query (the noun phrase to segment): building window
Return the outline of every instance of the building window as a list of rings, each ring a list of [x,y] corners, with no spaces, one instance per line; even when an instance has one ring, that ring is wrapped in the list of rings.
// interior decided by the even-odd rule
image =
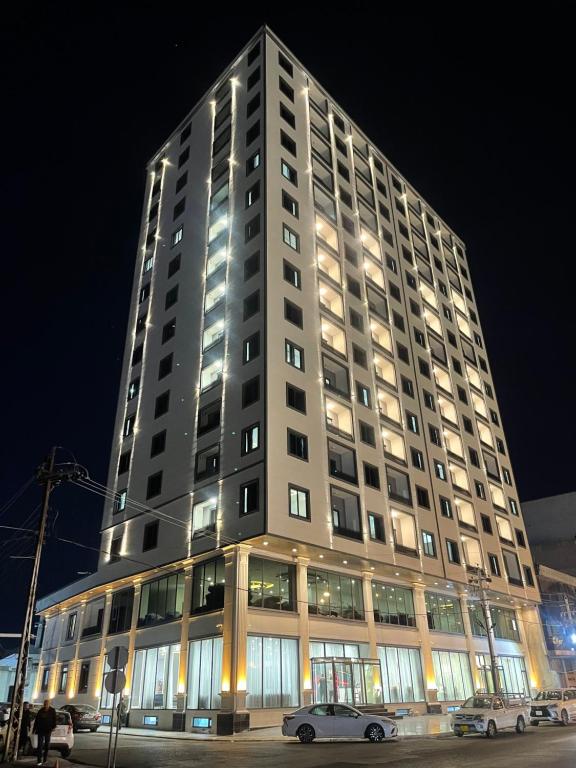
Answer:
[[[330,491],[331,495],[331,503],[332,521],[334,533],[343,536],[356,539],[362,539],[362,533],[359,498],[355,495],[331,485]]]
[[[170,354],[161,359],[159,364],[159,368],[158,379],[160,380],[164,378],[169,375],[172,371],[173,365],[173,355],[171,352]]]
[[[260,308],[260,294],[259,289],[244,299],[243,304],[243,320],[246,321],[251,317],[259,312]]]
[[[112,597],[112,600],[108,632],[110,634],[129,630],[131,625],[134,596],[134,590],[131,588],[115,592]]]
[[[297,171],[290,166],[290,165],[283,160],[281,162],[281,172],[282,176],[288,180],[297,187]]]
[[[196,480],[203,480],[218,473],[220,456],[219,449],[219,444],[215,445],[198,452],[196,455],[195,468],[195,476]]]
[[[218,400],[208,404],[199,410],[198,415],[198,421],[197,432],[198,436],[205,434],[220,425],[221,411],[221,401]]]
[[[249,76],[247,80],[247,90],[250,90],[260,79],[260,75],[261,73],[259,65],[252,72]]]
[[[422,453],[419,449],[411,448],[410,451],[411,453],[412,465],[416,468],[423,471],[425,469],[424,462],[424,458]]]
[[[520,642],[519,628],[517,623],[515,611],[506,608],[491,606],[490,608],[491,622],[495,637],[499,639],[510,640]],[[469,612],[472,630],[472,634],[476,636],[486,637],[487,633],[484,612],[479,604],[469,605]]]
[[[531,568],[528,566],[524,565],[523,567],[525,578],[526,585],[534,588],[535,584]]]
[[[253,186],[249,188],[245,194],[245,207],[248,208],[252,206],[260,197],[260,183],[258,180]]]
[[[300,240],[299,235],[284,224],[283,227],[283,242],[287,245],[294,250],[298,252],[300,251]]]
[[[308,460],[308,440],[307,436],[289,429],[288,429],[287,433],[288,447],[287,445],[288,454],[290,455],[306,461]]]
[[[287,134],[281,129],[280,132],[280,140],[281,146],[285,149],[291,154],[296,157],[297,153],[297,149],[295,141]]]
[[[464,634],[463,622],[460,603],[457,596],[451,596],[430,592],[425,592],[425,603],[427,616],[428,628],[433,631],[438,631],[457,634]]]
[[[289,512],[290,516],[308,520],[310,519],[310,512],[309,491],[306,489],[298,487],[293,485],[289,485]]]
[[[441,651],[433,650],[432,655],[435,681],[438,686],[437,696],[439,701],[463,701],[473,694],[474,689],[468,653],[455,651]]]
[[[447,518],[453,518],[453,514],[451,505],[451,501],[447,498],[440,496],[439,499],[440,503],[441,515]]]
[[[439,428],[433,425],[429,425],[429,433],[431,442],[438,447],[442,447],[441,435]]]
[[[306,392],[290,384],[286,384],[286,402],[287,406],[306,414]]]
[[[118,466],[118,476],[127,472],[128,472],[130,465],[131,451],[126,451],[120,455]]]
[[[249,158],[246,163],[246,174],[247,176],[253,171],[260,166],[261,160],[260,149],[253,154]]]
[[[247,639],[247,676],[246,685],[247,691],[246,706],[250,709],[289,707],[297,707],[299,703],[299,684],[298,639],[249,635]]]
[[[412,501],[410,485],[410,481],[408,475],[387,465],[386,466],[387,484],[388,494],[391,499],[402,501],[411,505]]]
[[[60,672],[58,688],[58,693],[63,694],[66,692],[67,685],[68,679],[68,664],[62,664],[60,668]]]
[[[101,634],[103,621],[104,609],[104,597],[90,602],[86,607],[83,622],[83,627],[81,635],[82,638],[91,637]]]
[[[246,455],[258,449],[260,444],[260,427],[259,422],[242,430],[241,437],[241,455]]]
[[[167,413],[169,409],[170,391],[166,391],[157,397],[155,403],[155,411],[154,418],[158,418]]]
[[[243,359],[242,357],[243,364],[250,362],[254,359],[259,356],[260,350],[260,338],[259,331],[243,341]]]
[[[176,709],[177,703],[179,661],[180,655],[180,643],[152,648],[136,650],[134,656],[134,669],[130,702],[131,708],[136,710],[143,709],[147,710],[160,709]],[[101,707],[112,708],[112,694],[103,694]],[[110,701],[105,701],[104,696],[109,697]]]
[[[258,215],[255,217],[245,225],[245,242],[248,242],[259,234],[260,230],[260,215]]]
[[[240,516],[244,516],[259,511],[259,480],[253,480],[240,486]]]
[[[119,537],[113,538],[111,544],[109,554],[109,559],[108,561],[110,564],[115,563],[121,560],[121,555],[122,541],[123,539],[122,534]]]
[[[417,502],[418,506],[428,509],[430,508],[429,493],[427,489],[417,486],[416,487],[416,492]]]
[[[308,587],[308,614],[359,620],[364,620],[364,608],[361,579],[308,567],[307,575]]]
[[[485,514],[480,514],[482,528],[483,532],[489,534],[493,534],[492,522],[489,516]]]
[[[435,472],[436,476],[440,479],[445,481],[447,480],[446,471],[445,465],[441,462],[437,460],[434,461]]]
[[[360,382],[356,382],[356,393],[358,402],[366,407],[371,408],[371,395],[369,387],[366,386]]]
[[[80,672],[78,678],[78,686],[77,693],[80,694],[87,693],[90,673],[90,662],[83,662],[80,668]],[[47,689],[41,689],[46,691]]]
[[[384,646],[378,646],[378,655],[382,672],[382,696],[384,701],[393,703],[420,702],[425,701],[425,693],[420,654],[420,648],[415,648]]]
[[[304,370],[304,351],[301,347],[286,339],[285,342],[285,361],[290,365],[302,371]]]
[[[76,627],[77,623],[77,612],[72,612],[68,617],[67,627],[66,632],[65,638],[68,642],[68,640],[73,640],[75,636]]]
[[[501,575],[501,571],[498,556],[495,554],[488,553],[488,559],[489,563],[490,571],[492,575],[500,577]]]
[[[260,253],[258,250],[244,261],[244,281],[248,280],[258,273],[260,270]]]
[[[368,463],[364,462],[364,481],[366,485],[376,489],[380,489],[380,484],[379,473],[378,468]]]
[[[193,573],[191,613],[196,614],[220,610],[224,607],[225,573],[224,557],[217,558],[200,564],[194,568]]]
[[[259,376],[257,376],[242,384],[242,408],[248,407],[259,400],[260,396],[259,380]]]
[[[183,237],[183,226],[182,226],[172,234],[171,243],[172,247],[173,247],[182,241]]]
[[[176,321],[174,317],[173,319],[163,327],[162,336],[162,344],[166,343],[169,340],[174,337],[175,333],[176,325]]]
[[[140,346],[135,347],[132,356],[131,362],[132,366],[136,365],[142,361],[143,355],[143,344],[138,345]]]
[[[300,328],[304,327],[303,326],[303,312],[301,308],[286,299],[284,301],[284,313],[285,319],[292,323]]]
[[[299,206],[297,201],[293,198],[285,191],[283,189],[282,194],[282,204],[283,208],[296,218],[299,218]]]
[[[446,538],[446,543],[448,559],[450,563],[457,564],[461,564],[460,555],[458,546],[457,542],[447,539]]]
[[[128,402],[133,399],[137,397],[139,393],[140,383],[140,379],[139,377],[131,381],[128,389],[127,400]]]
[[[435,558],[436,556],[436,552],[434,536],[432,533],[426,531],[422,531],[422,545],[423,553],[427,556]]]
[[[159,496],[162,492],[162,472],[157,472],[148,478],[148,482],[146,488],[146,498],[151,500],[155,496]]]
[[[368,521],[369,535],[371,540],[386,543],[384,523],[382,516],[368,511]]]
[[[188,689],[187,704],[189,708],[202,710],[219,709],[221,705],[221,698],[222,656],[223,642],[222,637],[214,637],[189,642],[188,649],[189,654],[188,667]]]
[[[248,596],[248,606],[276,610],[294,611],[296,607],[295,602],[295,568],[293,564],[281,562],[250,556],[249,561],[248,581],[249,585]]]
[[[284,259],[283,265],[283,269],[284,279],[294,287],[301,290],[301,274],[300,270],[295,267]]]
[[[354,450],[348,446],[329,440],[328,443],[328,456],[329,472],[331,476],[347,482],[357,484],[356,454]]]

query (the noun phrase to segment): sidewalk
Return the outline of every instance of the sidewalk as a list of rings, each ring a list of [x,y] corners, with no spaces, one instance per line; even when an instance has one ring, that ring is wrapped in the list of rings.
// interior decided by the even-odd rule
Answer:
[[[181,740],[258,742],[265,741],[283,741],[287,738],[282,736],[280,726],[259,728],[229,736],[220,736],[213,734],[166,731],[154,729],[130,728],[123,728],[120,732],[122,736],[135,737],[146,737]],[[396,721],[398,726],[398,735],[403,738],[434,737],[440,737],[451,734],[450,721],[450,715],[425,715],[419,716],[406,717]],[[107,737],[108,731],[104,726],[95,734]]]

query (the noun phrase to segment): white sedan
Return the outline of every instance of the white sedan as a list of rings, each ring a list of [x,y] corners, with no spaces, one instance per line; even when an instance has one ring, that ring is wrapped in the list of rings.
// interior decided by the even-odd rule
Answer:
[[[345,739],[351,738],[368,739],[373,742],[379,742],[397,736],[397,727],[393,720],[381,716],[364,714],[355,708],[342,704],[317,704],[304,707],[294,712],[283,716],[282,735],[287,736],[294,736],[304,743],[310,743],[316,738]]]

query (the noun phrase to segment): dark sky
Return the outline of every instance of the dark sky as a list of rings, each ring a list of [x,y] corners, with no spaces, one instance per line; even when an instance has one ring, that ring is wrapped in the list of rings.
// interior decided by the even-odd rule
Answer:
[[[575,490],[572,443],[575,372],[574,285],[570,279],[573,256],[572,152],[574,131],[569,30],[552,10],[540,9],[538,17],[507,18],[483,5],[466,5],[466,16],[372,13],[383,4],[355,2],[347,10],[335,3],[283,4],[284,13],[258,13],[254,4],[205,6],[202,20],[195,5],[146,4],[109,11],[87,6],[51,4],[4,19],[2,47],[6,85],[3,105],[5,135],[2,190],[3,234],[2,302],[3,396],[0,507],[24,484],[53,443],[67,448],[99,480],[105,482],[138,232],[146,161],[259,26],[266,21],[466,243],[480,315],[521,500]],[[43,594],[95,567],[96,554],[57,540],[64,537],[96,546],[102,501],[70,485],[56,489],[39,590]],[[31,542],[0,530],[0,632],[20,629],[31,561],[9,559],[8,554],[30,554]],[[23,525],[40,500],[40,487],[32,486],[0,519],[1,524]]]

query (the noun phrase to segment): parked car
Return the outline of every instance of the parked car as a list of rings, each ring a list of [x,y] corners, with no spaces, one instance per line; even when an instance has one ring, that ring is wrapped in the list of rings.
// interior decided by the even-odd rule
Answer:
[[[395,722],[386,717],[364,714],[360,711],[347,705],[334,703],[335,704],[317,704],[304,707],[283,716],[282,735],[287,736],[294,736],[304,743],[310,743],[316,738],[349,738],[368,739],[373,742],[378,742],[397,736],[397,726]]]
[[[459,737],[473,733],[480,733],[489,738],[496,736],[497,731],[514,728],[518,734],[523,734],[530,717],[530,709],[529,700],[521,694],[476,694],[466,700],[458,711],[452,715],[452,725],[455,735]]]
[[[84,704],[66,704],[59,709],[70,713],[72,719],[73,729],[75,733],[81,730],[89,730],[94,733],[101,724],[101,713],[95,707]]]
[[[537,726],[542,722],[550,722],[566,726],[571,722],[576,721],[576,689],[570,688],[561,688],[540,691],[532,701],[530,717],[530,724]]]
[[[50,750],[59,751],[62,757],[66,758],[69,756],[74,745],[74,737],[72,721],[70,713],[66,711],[56,710],[56,717],[57,726],[51,735],[50,744]],[[31,709],[31,724],[29,740],[24,750],[24,754],[31,754],[38,748],[37,735],[33,733],[33,721],[39,708]]]

